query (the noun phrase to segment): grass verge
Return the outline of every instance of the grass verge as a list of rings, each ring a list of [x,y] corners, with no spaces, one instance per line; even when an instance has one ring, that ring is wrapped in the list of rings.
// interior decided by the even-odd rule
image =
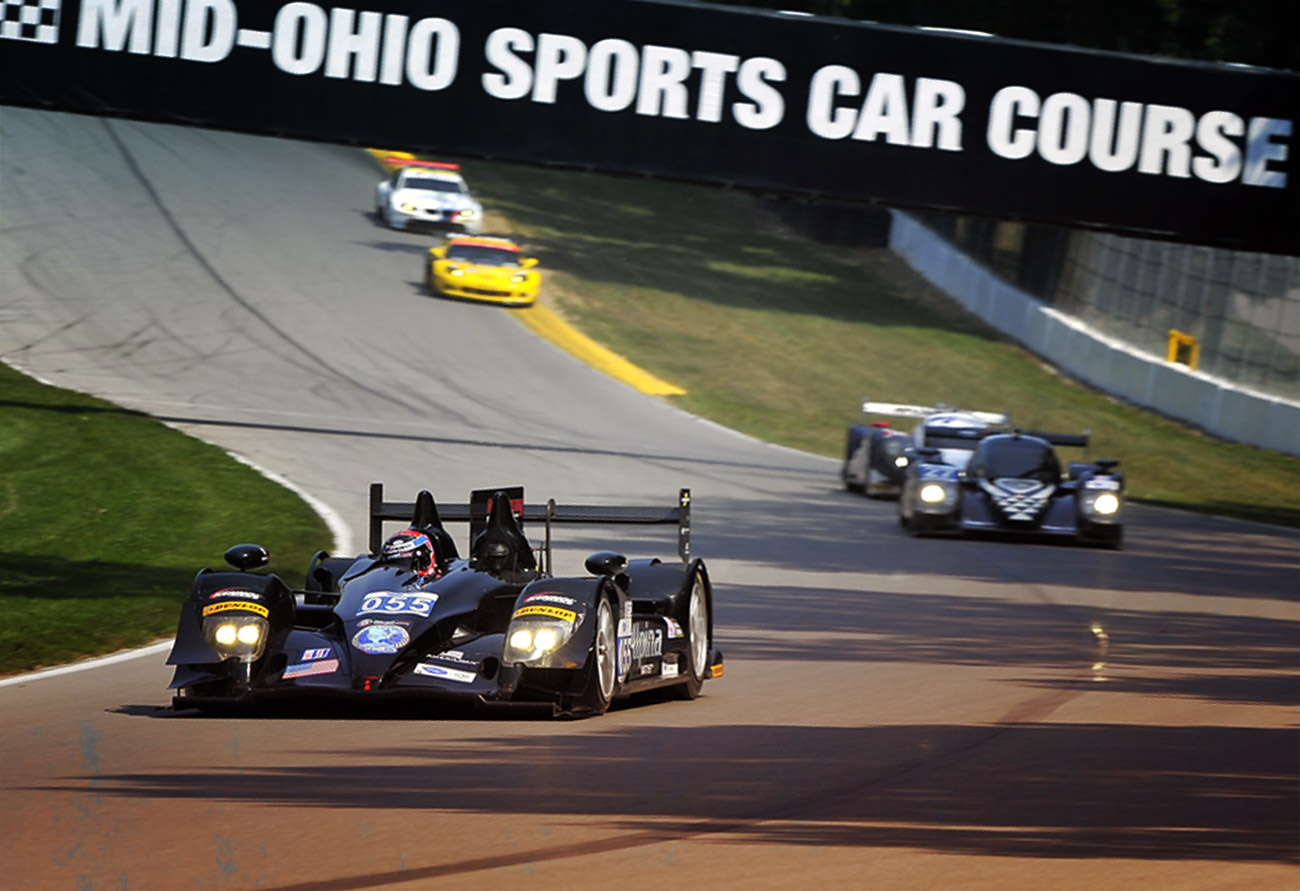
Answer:
[[[464,173],[488,207],[487,229],[513,232],[542,258],[544,300],[583,331],[653,374],[688,390],[674,401],[684,409],[769,441],[835,457],[841,456],[846,426],[857,421],[863,397],[920,404],[939,402],[1008,413],[1023,428],[1092,433],[1091,456],[1121,458],[1131,498],[1155,504],[1300,527],[1300,459],[1211,438],[1072,382],[938,293],[887,250],[831,246],[796,234],[752,196],[713,189],[473,161],[463,163]]]
[[[272,568],[294,578],[303,572],[313,551],[330,538],[324,523],[299,497],[213,447],[171,429],[149,417],[85,395],[46,386],[0,364],[0,536],[0,674],[10,674],[139,645],[174,634],[180,603],[188,593],[195,572],[232,544],[251,540],[265,545],[272,554]]]

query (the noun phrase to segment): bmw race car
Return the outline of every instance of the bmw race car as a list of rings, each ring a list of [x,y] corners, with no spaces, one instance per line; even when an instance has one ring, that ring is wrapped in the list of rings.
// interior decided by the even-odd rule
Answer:
[[[311,697],[362,701],[441,700],[474,703],[542,703],[558,715],[585,716],[605,713],[614,697],[662,688],[689,700],[698,697],[704,680],[722,676],[722,654],[714,647],[712,589],[703,560],[690,558],[688,489],[673,507],[523,506],[523,487],[475,490],[469,504],[439,508],[430,493],[422,490],[413,503],[385,502],[381,483],[371,487],[369,552],[352,558],[319,552],[311,561],[300,588],[273,574],[258,571],[270,558],[258,544],[236,545],[225,553],[232,570],[201,570],[182,608],[176,638],[166,664],[175,666],[173,708],[219,710]],[[586,559],[586,575],[556,578],[551,571],[551,525],[562,522],[676,523],[680,563],[628,558],[614,551],[599,551]],[[443,520],[469,521],[469,556],[461,558]],[[522,530],[525,519],[544,521],[544,543],[535,555]],[[384,521],[403,520],[405,527],[381,542]]]
[[[541,280],[537,258],[521,255],[519,246],[510,239],[498,236],[454,237],[445,244],[430,248],[425,271],[426,284],[434,295],[519,307],[531,305],[537,298]]]
[[[915,460],[908,468],[898,504],[900,524],[914,535],[947,530],[1062,536],[1119,547],[1123,538],[1124,480],[1115,459],[1101,459],[1091,462],[1071,462],[1065,475],[1052,445],[1087,447],[1088,435],[1013,432],[988,435],[979,440],[963,469],[943,459],[937,447],[917,447]]]
[[[912,448],[928,446],[939,449],[945,461],[963,467],[980,438],[1008,424],[1007,415],[980,411],[964,411],[949,407],[932,407],[868,401],[862,405],[863,414],[922,418],[910,435],[894,429],[889,422],[879,421],[849,427],[840,477],[848,490],[863,492],[868,495],[896,495],[902,490],[907,468],[913,459]]]
[[[483,207],[473,197],[456,164],[395,158],[387,158],[384,163],[397,168],[392,175],[379,183],[376,189],[376,215],[393,229],[421,229],[460,233],[478,234],[482,225]]]

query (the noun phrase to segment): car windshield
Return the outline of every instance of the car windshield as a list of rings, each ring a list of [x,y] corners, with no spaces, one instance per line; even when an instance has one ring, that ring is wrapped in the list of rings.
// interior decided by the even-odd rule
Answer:
[[[924,442],[927,447],[946,449],[958,449],[973,450],[978,444],[984,434],[984,430],[978,429],[927,428],[924,433]]]
[[[978,451],[972,462],[976,474],[990,479],[1009,478],[1031,479],[1046,483],[1058,483],[1061,478],[1060,465],[1052,449],[1041,442],[1031,439],[1000,438],[986,441]]]
[[[480,245],[460,244],[452,244],[447,250],[447,259],[467,262],[477,265],[507,267],[519,267],[519,259],[517,251]]]
[[[410,177],[404,179],[401,184],[401,188],[418,189],[441,192],[457,193],[461,191],[459,184],[453,180],[434,177]]]

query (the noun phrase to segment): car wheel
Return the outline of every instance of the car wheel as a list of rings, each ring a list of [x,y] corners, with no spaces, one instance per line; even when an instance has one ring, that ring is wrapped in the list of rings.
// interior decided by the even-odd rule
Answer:
[[[708,671],[710,651],[708,601],[702,577],[696,573],[688,604],[687,622],[688,644],[686,672],[686,681],[676,688],[683,699],[693,700],[698,698]]]
[[[617,640],[612,608],[608,598],[602,596],[597,609],[594,639],[586,670],[586,682],[575,714],[581,716],[596,716],[606,713],[613,698],[617,668]]]

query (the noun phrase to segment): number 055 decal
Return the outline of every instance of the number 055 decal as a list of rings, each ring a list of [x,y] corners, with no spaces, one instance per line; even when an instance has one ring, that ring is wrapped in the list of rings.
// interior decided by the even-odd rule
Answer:
[[[379,593],[368,595],[363,601],[356,615],[375,614],[412,614],[427,618],[438,598],[436,594],[426,594]]]

